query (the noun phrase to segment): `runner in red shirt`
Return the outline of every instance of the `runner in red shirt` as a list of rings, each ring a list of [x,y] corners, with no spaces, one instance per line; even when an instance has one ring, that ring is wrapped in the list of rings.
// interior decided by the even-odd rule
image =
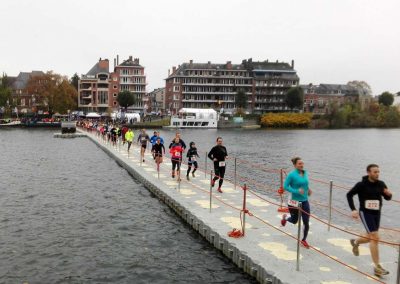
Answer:
[[[178,178],[178,181],[180,181],[180,168],[182,160],[182,154],[184,150],[182,146],[179,142],[179,138],[175,138],[173,143],[170,148],[171,159],[172,165],[172,178],[175,178],[175,167],[176,169],[176,174]]]

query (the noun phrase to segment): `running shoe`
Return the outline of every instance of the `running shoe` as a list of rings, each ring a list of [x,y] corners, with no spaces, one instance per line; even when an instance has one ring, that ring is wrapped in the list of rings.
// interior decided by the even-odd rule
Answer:
[[[223,193],[223,192],[219,186],[217,190],[219,193]]]
[[[214,187],[215,183],[215,182],[214,178],[211,182],[211,186]]]
[[[143,162],[145,162],[145,159],[143,159]]]
[[[301,243],[301,245],[307,249],[311,248],[310,247],[306,240],[302,240]]]
[[[352,251],[355,256],[359,256],[359,245],[355,243],[356,240],[355,239],[351,239],[350,242],[352,247]]]
[[[177,181],[180,182],[181,180],[182,179],[178,177]]]
[[[375,265],[374,272],[374,274],[378,277],[385,276],[383,275],[388,275],[389,273],[389,271],[385,270],[379,263],[376,267]]]
[[[287,221],[286,219],[287,215],[288,214],[283,214],[281,221],[281,225],[284,227],[286,225]]]
[[[175,175],[172,175],[172,178],[175,178]]]
[[[189,182],[190,180],[189,175],[186,176],[186,177]]]
[[[195,177],[195,173],[193,171],[192,175],[193,179]]]

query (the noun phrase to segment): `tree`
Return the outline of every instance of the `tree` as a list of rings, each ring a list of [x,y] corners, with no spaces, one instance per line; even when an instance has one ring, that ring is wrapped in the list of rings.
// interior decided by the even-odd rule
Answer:
[[[355,80],[353,81],[349,81],[347,84],[347,85],[356,89],[359,95],[371,96],[372,94],[372,90],[369,84],[364,81],[359,81]]]
[[[288,90],[285,97],[285,102],[289,108],[293,111],[294,108],[302,108],[303,106],[304,97],[304,93],[302,88],[298,86],[299,87],[293,87]]]
[[[246,93],[242,90],[239,90],[235,95],[235,101],[237,112],[238,114],[242,114],[244,109],[247,107],[247,97]]]
[[[79,81],[80,79],[79,75],[76,73],[71,77],[70,82],[70,84],[75,87],[76,90],[78,90]]]
[[[385,92],[380,95],[379,94],[378,100],[379,104],[383,104],[385,106],[391,106],[393,104],[394,100],[394,95],[389,92]]]
[[[7,101],[10,105],[11,103],[11,96],[12,92],[10,88],[9,88],[7,75],[3,74],[0,81],[0,107],[4,107],[7,105]]]
[[[37,107],[43,110],[49,109],[48,110],[51,115],[56,112],[63,113],[67,113],[67,109],[68,110],[76,109],[77,105],[77,100],[78,96],[77,91],[69,82],[67,77],[49,71],[45,75],[34,76],[29,79],[27,86],[27,92],[35,96],[35,103]]]
[[[128,107],[135,104],[136,103],[136,99],[132,93],[128,91],[123,91],[119,93],[117,97],[117,100],[120,106],[124,108],[126,113]]]

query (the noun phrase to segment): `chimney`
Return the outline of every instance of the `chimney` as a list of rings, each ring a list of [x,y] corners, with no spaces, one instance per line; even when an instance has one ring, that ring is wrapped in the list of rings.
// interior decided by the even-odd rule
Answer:
[[[176,71],[176,67],[174,66],[173,66],[172,71],[173,75]]]
[[[100,57],[99,60],[100,61],[103,59]]]
[[[268,64],[269,60],[269,59],[267,59],[266,61]]]
[[[190,60],[189,63],[190,67],[194,66],[193,65],[193,60]]]
[[[227,61],[226,66],[228,70],[232,69],[232,65],[231,61]]]
[[[276,60],[276,63],[278,63],[278,60]]]
[[[132,56],[129,56],[129,61],[132,61],[133,60]]]
[[[170,69],[168,69],[168,76],[170,76]]]
[[[248,61],[248,63],[252,63],[252,58],[249,58]]]
[[[291,63],[291,67],[294,68],[294,60],[292,60]]]
[[[116,66],[116,58],[114,58],[114,69]]]
[[[119,55],[117,55],[117,65],[119,65]]]

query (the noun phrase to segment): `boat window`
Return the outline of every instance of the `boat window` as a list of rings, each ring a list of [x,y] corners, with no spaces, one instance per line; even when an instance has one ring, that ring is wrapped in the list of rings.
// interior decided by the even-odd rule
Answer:
[[[187,122],[185,120],[183,123],[183,126],[186,126],[187,124]]]
[[[194,122],[187,122],[187,126],[193,126],[194,124]]]
[[[207,122],[202,122],[202,125],[200,126],[208,126],[209,123]]]
[[[201,122],[195,122],[194,125],[196,126],[200,126],[201,124]]]
[[[175,126],[179,126],[180,124],[180,122],[173,122],[174,127]]]

